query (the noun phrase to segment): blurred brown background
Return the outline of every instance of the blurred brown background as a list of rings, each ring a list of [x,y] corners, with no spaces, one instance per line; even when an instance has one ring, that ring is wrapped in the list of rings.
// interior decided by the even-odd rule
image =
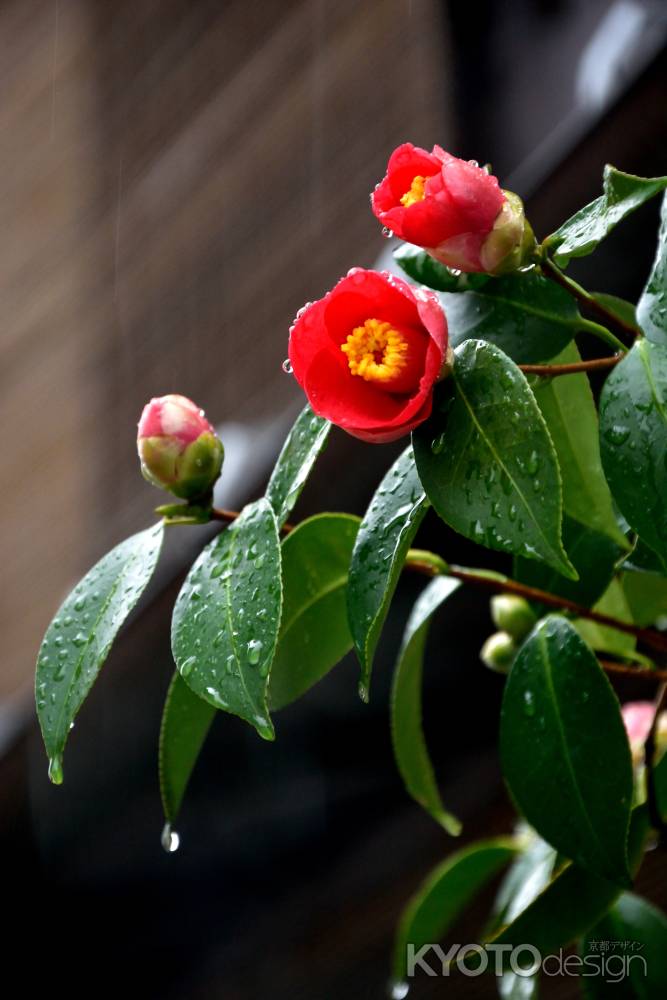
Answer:
[[[220,498],[235,506],[258,494],[302,394],[281,368],[290,320],[303,302],[320,296],[351,264],[371,265],[390,250],[366,204],[393,147],[405,139],[492,163],[502,182],[525,196],[535,229],[542,236],[598,192],[603,162],[645,175],[665,173],[667,7],[662,0],[482,0],[474,5],[436,0],[3,0],[0,4],[0,359],[3,468],[0,712],[0,851],[12,866],[4,892],[12,927],[1,954],[7,968],[19,967],[26,990],[43,980],[78,995],[116,995],[130,983],[143,997],[331,999],[381,996],[395,917],[420,877],[452,847],[407,799],[393,770],[386,717],[387,683],[402,621],[416,592],[414,582],[404,584],[378,660],[373,703],[366,709],[357,702],[355,664],[346,663],[279,721],[279,741],[268,749],[233,719],[216,726],[195,777],[182,822],[184,849],[172,858],[160,853],[155,747],[164,692],[169,679],[168,615],[184,569],[203,537],[195,531],[171,537],[155,585],[110,659],[70,741],[63,789],[50,788],[31,703],[32,670],[42,632],[68,588],[107,548],[149,521],[158,496],[139,476],[134,447],[135,425],[146,398],[176,390],[197,399],[221,430],[228,451]],[[477,651],[488,623],[485,599],[463,596],[433,632],[426,723],[435,760],[445,762],[447,799],[466,821],[466,837],[512,823],[494,752],[500,682],[477,667]],[[301,502],[301,515],[328,508],[362,511],[393,452],[361,445],[337,432]],[[636,296],[652,258],[657,213],[645,210],[577,272],[590,286]],[[477,561],[474,549],[431,520],[426,540],[459,561]],[[451,988],[451,996],[494,996],[495,984],[473,980]],[[445,995],[440,981],[417,986],[414,997]],[[659,857],[645,887],[654,887],[664,864]],[[570,982],[557,995],[578,995]],[[474,941],[475,922],[462,930]]]

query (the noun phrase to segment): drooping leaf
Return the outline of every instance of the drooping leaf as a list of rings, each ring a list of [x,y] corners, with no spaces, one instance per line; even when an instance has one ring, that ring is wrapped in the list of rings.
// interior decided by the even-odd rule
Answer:
[[[492,344],[470,340],[457,349],[452,378],[455,386],[454,401],[445,411],[437,404],[432,416],[412,434],[419,477],[436,512],[455,530],[486,547],[542,560],[565,575],[576,579],[576,573],[563,549],[560,535],[562,508],[560,475],[555,450],[535,399],[522,373],[506,355]]]
[[[636,646],[636,640],[634,636],[628,633],[617,630],[586,619],[577,619],[576,626],[578,631],[588,645],[595,650],[611,653],[622,657],[631,655]],[[612,579],[606,591],[594,606],[594,610],[629,624],[633,621],[631,610],[621,585],[618,579]]]
[[[331,426],[329,421],[315,415],[308,404],[299,415],[288,435],[277,460],[267,487],[266,496],[274,511],[279,528],[285,523],[302,490],[316,460],[326,443]]]
[[[437,609],[459,586],[457,579],[437,577],[430,582],[417,601],[407,623],[394,674],[391,705],[392,738],[395,756],[399,770],[409,793],[421,805],[452,835],[459,835],[461,828],[460,822],[444,808],[426,745],[422,725],[422,678],[424,649],[431,617]]]
[[[604,170],[602,195],[578,211],[544,242],[554,256],[555,262],[561,266],[567,264],[570,258],[585,256],[593,252],[602,240],[627,216],[667,187],[667,177],[652,178],[646,179],[627,174],[607,165]]]
[[[611,494],[602,470],[599,439],[597,410],[587,375],[583,371],[547,380],[541,378],[533,390],[556,450],[562,479],[564,512],[582,524],[607,536],[623,548],[629,547],[613,512]],[[559,355],[551,360],[553,364],[565,364],[580,361],[581,357],[575,344],[571,344]]]
[[[515,854],[517,847],[512,838],[496,838],[475,843],[451,855],[433,870],[403,912],[397,931],[394,949],[393,972],[394,980],[398,983],[404,979],[408,970],[408,945],[413,945],[416,952],[425,944],[438,943],[462,911],[478,892]]]
[[[367,701],[373,658],[381,630],[407,553],[429,505],[417,474],[412,447],[405,450],[388,471],[373,497],[359,528],[350,565],[347,607],[350,629],[361,666],[360,695]]]
[[[139,599],[151,577],[159,556],[164,528],[160,523],[125,540],[104,556],[77,585],[63,603],[48,628],[39,651],[36,672],[36,705],[45,746],[50,762],[49,774],[54,783],[62,782],[62,756],[67,738],[75,717],[92,686],[119,630]]]
[[[580,316],[575,301],[566,291],[550,280],[535,273],[523,273],[490,280],[483,287],[457,294],[443,294],[441,298],[447,317],[450,341],[454,348],[471,339],[481,340],[494,344],[517,363],[529,364],[548,361],[565,348],[577,332]]]
[[[589,975],[584,979],[586,996],[595,1000],[606,1000],[610,993],[623,999],[654,1000],[667,995],[667,918],[659,909],[641,897],[626,892],[619,897],[605,915],[586,935],[581,947],[582,956],[596,956],[598,964],[602,958],[617,956],[615,961],[609,961],[607,974]],[[610,990],[610,977],[613,976],[614,988]],[[605,943],[603,952],[599,951],[601,942]]]
[[[627,886],[629,880],[626,844],[632,797],[632,762],[618,701],[600,666],[573,626],[566,619],[553,615],[540,622],[523,645],[512,666],[504,691],[500,731],[500,747],[504,775],[515,801],[525,818],[551,845],[592,873]]]
[[[563,543],[569,557],[579,574],[579,579],[575,581],[568,579],[550,567],[538,562],[519,557],[515,558],[513,576],[518,581],[590,607],[601,597],[612,579],[616,562],[622,555],[622,549],[606,535],[593,531],[566,515],[563,519]],[[547,609],[540,606],[539,613],[546,613]]]
[[[172,651],[180,674],[193,692],[217,708],[239,716],[253,725],[264,739],[273,739],[274,734],[267,707],[267,691],[281,615],[281,553],[275,516],[268,500],[262,499],[244,508],[239,518],[206,547],[195,562],[178,596],[172,619]]]
[[[637,306],[637,316],[639,323],[648,339],[659,344],[667,345],[667,195],[663,197],[661,213],[661,222],[655,260],[648,281]]]
[[[165,819],[172,824],[178,815],[189,780],[217,710],[208,702],[197,696],[186,684],[176,670],[168,690],[162,716],[159,745],[159,773],[161,795]]]
[[[664,460],[667,449],[667,348],[641,338],[610,374],[605,383],[600,399],[600,436],[603,467],[616,503],[630,525],[663,560],[667,560],[667,465]]]
[[[493,942],[500,944],[520,942],[534,946],[545,956],[575,941],[600,919],[621,892],[619,884],[600,878],[576,864],[568,863],[563,867],[559,867],[551,881],[539,895],[513,920],[492,937]],[[633,810],[628,840],[628,855],[632,872],[636,871],[641,862],[648,826],[646,808],[642,806]]]
[[[272,709],[278,709],[294,701],[325,675],[353,647],[347,619],[346,592],[349,566],[360,520],[352,515],[323,513],[303,522],[283,540],[282,548],[284,600],[282,622],[270,680],[269,699]]]

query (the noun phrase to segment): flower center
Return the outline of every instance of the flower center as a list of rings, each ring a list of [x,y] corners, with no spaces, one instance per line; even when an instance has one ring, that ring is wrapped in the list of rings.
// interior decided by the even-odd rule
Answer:
[[[369,317],[361,326],[356,326],[339,348],[346,355],[350,372],[366,381],[376,383],[388,391],[402,393],[412,391],[419,382],[425,349],[423,339],[417,331],[398,331],[388,322]]]
[[[425,196],[425,187],[426,179],[423,175],[418,175],[413,178],[410,188],[400,199],[401,204],[406,208],[423,200]]]

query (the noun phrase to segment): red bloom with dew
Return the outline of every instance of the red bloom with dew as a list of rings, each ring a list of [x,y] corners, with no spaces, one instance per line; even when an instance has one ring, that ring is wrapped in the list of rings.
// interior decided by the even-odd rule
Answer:
[[[443,264],[468,272],[494,272],[505,267],[510,257],[512,267],[519,263],[524,239],[530,242],[532,231],[528,231],[520,198],[500,188],[497,178],[473,162],[457,158],[436,145],[431,152],[405,142],[393,152],[389,160],[386,174],[371,196],[372,210],[382,224],[403,240],[426,249]]]
[[[448,342],[446,317],[434,293],[414,288],[390,273],[352,268],[325,297],[300,309],[290,331],[289,358],[294,375],[306,394],[314,412],[338,425],[352,435],[372,443],[390,442],[405,435],[430,416],[434,385],[441,376],[446,362]]]

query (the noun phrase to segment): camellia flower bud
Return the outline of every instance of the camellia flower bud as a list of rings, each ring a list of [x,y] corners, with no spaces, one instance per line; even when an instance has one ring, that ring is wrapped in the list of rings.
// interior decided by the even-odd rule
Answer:
[[[522,640],[532,629],[536,621],[536,616],[526,600],[518,596],[510,594],[495,595],[491,600],[491,616],[494,623],[499,629],[508,633],[516,640]]]
[[[371,196],[373,212],[383,225],[403,240],[423,248],[442,264],[466,272],[481,272],[497,275],[516,269],[527,262],[535,245],[535,238],[525,216],[521,200],[514,193],[500,189],[497,178],[473,161],[463,161],[435,145],[431,152],[406,143],[396,149],[389,160],[386,175]]]
[[[144,408],[139,422],[137,443],[143,476],[150,482],[182,499],[193,500],[207,497],[220,474],[224,453],[223,446],[201,409],[184,396],[172,394],[152,399]]]
[[[517,647],[511,635],[504,631],[500,631],[491,635],[485,642],[480,651],[480,659],[490,669],[499,673],[507,673],[509,670],[517,652]]]

